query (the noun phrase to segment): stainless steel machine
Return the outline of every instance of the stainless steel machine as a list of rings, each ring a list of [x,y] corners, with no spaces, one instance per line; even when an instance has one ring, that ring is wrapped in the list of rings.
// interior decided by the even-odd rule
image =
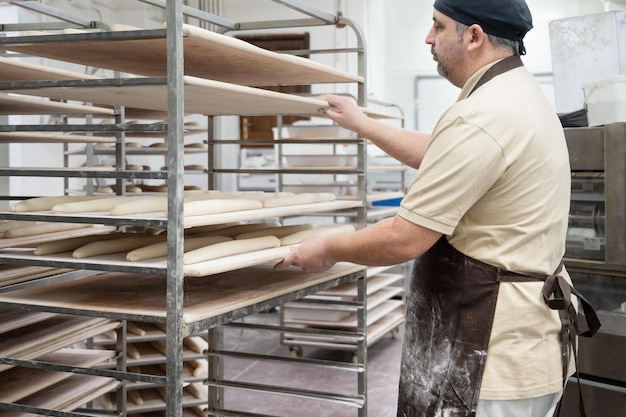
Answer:
[[[565,264],[578,290],[587,298],[597,311],[602,324],[600,331],[592,339],[579,337],[579,361],[580,383],[588,417],[626,417],[626,123],[614,123],[601,127],[579,128],[566,128],[565,133],[569,150],[572,175],[572,192]],[[563,401],[562,417],[578,417],[578,381],[575,377],[570,379]]]

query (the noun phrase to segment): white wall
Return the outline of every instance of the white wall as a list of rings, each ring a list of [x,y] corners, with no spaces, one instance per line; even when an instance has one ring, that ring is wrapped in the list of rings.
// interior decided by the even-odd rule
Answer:
[[[436,121],[436,116],[456,98],[457,89],[451,86],[445,81],[427,78],[436,76],[436,65],[432,60],[429,47],[424,41],[432,21],[432,1],[394,0],[394,7],[389,7],[389,2],[382,0],[369,0],[371,5],[376,4],[379,17],[368,32],[370,48],[375,51],[384,51],[385,74],[384,81],[378,80],[372,82],[371,95],[382,100],[396,102],[404,108],[407,119],[407,127],[418,127],[422,130],[429,130]],[[526,35],[525,43],[528,53],[523,59],[528,68],[534,73],[550,73],[552,68],[548,28],[549,21],[572,16],[601,12],[604,6],[600,0],[527,0],[534,17],[534,28]],[[415,102],[415,78],[425,80],[420,85],[422,90],[429,93],[420,97],[420,102]],[[420,107],[424,113],[420,120],[415,120],[415,108]],[[385,33],[377,37],[376,33]]]
[[[398,104],[403,110],[406,118],[405,126],[422,130],[429,130],[442,110],[455,99],[458,90],[436,75],[436,64],[432,60],[429,46],[423,43],[432,21],[432,0],[308,0],[310,5],[333,15],[340,11],[358,25],[365,35],[367,50],[368,98]],[[551,20],[600,12],[626,6],[624,0],[605,1],[601,0],[527,0],[534,17],[534,29],[529,32],[525,41],[528,53],[523,59],[530,70],[538,74],[551,74],[552,68],[548,24]],[[158,27],[164,20],[163,10],[139,2],[124,0],[45,0],[48,5],[66,10],[90,19],[148,28]],[[209,3],[214,13],[237,22],[303,18],[301,14],[267,0],[214,0]],[[344,48],[356,46],[356,37],[350,28],[341,29],[330,26],[281,30],[289,33],[310,31],[312,49]],[[51,165],[61,165],[61,154],[56,146],[11,148],[11,163],[17,166],[31,166],[44,165],[42,158]],[[324,54],[311,56],[316,60],[353,73],[358,70],[355,55]],[[13,11],[15,6],[0,4],[2,24],[14,18],[24,22],[42,18],[20,10],[18,17]],[[12,193],[27,194],[33,192],[42,193],[41,182],[37,182],[32,186],[22,179],[15,179],[11,186]],[[238,137],[238,124],[236,116],[219,120],[224,139]],[[355,93],[354,89],[317,86],[313,92],[346,92]],[[232,149],[222,149],[224,159],[236,159],[238,154],[234,146]],[[53,194],[62,193],[62,189],[47,184],[43,192]],[[549,77],[544,77],[547,95],[551,94]],[[416,86],[419,87],[419,100],[416,100]],[[233,183],[226,183],[223,188],[231,188]]]

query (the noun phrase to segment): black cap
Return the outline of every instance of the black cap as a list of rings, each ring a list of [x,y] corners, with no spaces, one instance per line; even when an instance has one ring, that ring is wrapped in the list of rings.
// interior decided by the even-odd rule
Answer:
[[[454,20],[466,25],[479,24],[485,33],[499,37],[520,42],[519,55],[525,55],[525,50],[522,40],[528,31],[533,28],[531,12],[524,0],[435,0],[434,8]]]

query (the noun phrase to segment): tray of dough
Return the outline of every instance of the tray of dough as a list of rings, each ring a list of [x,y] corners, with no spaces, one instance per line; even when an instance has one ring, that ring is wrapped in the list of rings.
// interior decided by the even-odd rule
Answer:
[[[264,219],[276,217],[297,216],[318,212],[360,207],[362,203],[358,201],[335,200],[324,202],[254,209],[248,210],[241,210],[214,214],[191,216],[184,217],[184,227],[187,228],[208,225],[215,225]],[[16,213],[0,212],[8,216],[19,214],[21,220],[44,220],[48,217],[57,221],[62,220],[68,223],[88,221],[95,224],[101,221],[117,220],[120,225],[126,221],[147,220],[166,221],[168,216],[163,212],[146,213],[120,216],[112,216],[105,212],[86,212],[74,214],[53,214],[49,211],[43,212],[26,212]]]
[[[72,282],[54,283],[49,285],[22,289],[0,294],[0,302],[4,303],[53,309],[71,310],[79,313],[83,311],[100,312],[109,317],[146,322],[165,322],[168,309],[166,295],[167,281],[164,276],[160,276],[124,272],[120,273],[107,273]],[[183,322],[189,324],[202,320],[214,318],[233,311],[267,302],[279,297],[284,297],[285,302],[294,300],[308,294],[305,289],[342,279],[350,280],[356,274],[361,274],[365,267],[348,263],[339,263],[324,273],[308,273],[295,268],[280,271],[274,270],[271,264],[217,274],[201,279],[184,280],[185,294],[183,317]],[[190,333],[194,332],[194,328],[189,328]]]
[[[41,256],[33,254],[31,249],[13,249],[9,250],[0,250],[0,259],[17,259],[35,264],[50,265],[67,268],[87,268],[91,267],[96,268],[101,265],[105,265],[108,270],[112,267],[129,272],[138,272],[165,273],[167,266],[166,258],[158,258],[153,260],[132,262],[125,259],[126,253],[107,255],[102,255],[79,259],[73,258],[71,253]],[[206,261],[185,265],[183,269],[185,277],[203,277],[219,273],[237,270],[248,267],[260,265],[270,262],[275,263],[282,259],[289,251],[289,246],[252,251],[240,254],[232,255]]]
[[[183,24],[184,71],[186,75],[243,85],[265,86],[276,85],[351,82],[363,82],[362,77],[345,73],[334,68],[305,58],[273,52],[235,38],[190,25]],[[40,35],[0,39],[0,48],[26,54],[146,76],[165,76],[167,72],[167,54],[166,29],[128,30],[122,31]]]

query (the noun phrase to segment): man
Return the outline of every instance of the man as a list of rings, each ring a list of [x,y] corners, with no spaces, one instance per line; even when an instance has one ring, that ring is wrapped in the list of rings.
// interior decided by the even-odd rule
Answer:
[[[340,260],[365,265],[392,265],[416,258],[408,298],[397,416],[549,417],[554,413],[565,382],[573,370],[570,354],[576,328],[563,327],[559,315],[575,314],[569,298],[569,278],[561,263],[565,248],[570,192],[569,160],[563,130],[556,115],[531,74],[524,67],[518,55],[524,55],[523,37],[532,27],[532,16],[524,0],[435,0],[432,27],[426,38],[440,74],[462,90],[457,102],[442,115],[431,135],[398,129],[366,117],[349,99],[324,95],[331,107],[320,111],[343,127],[356,131],[405,164],[419,169],[396,216],[351,234],[307,239],[275,267],[296,266],[308,271],[324,271]],[[560,285],[561,313],[551,309],[543,297],[544,287],[548,298],[556,282]]]

